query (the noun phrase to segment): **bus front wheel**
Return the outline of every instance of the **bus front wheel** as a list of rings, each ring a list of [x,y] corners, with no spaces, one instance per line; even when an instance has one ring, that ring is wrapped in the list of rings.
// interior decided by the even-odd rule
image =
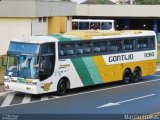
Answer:
[[[124,71],[123,77],[123,81],[121,81],[125,84],[127,84],[131,81],[132,81],[133,76],[132,78],[132,72],[131,71],[127,69],[127,70]]]
[[[61,79],[58,84],[57,89],[57,95],[60,95],[61,96],[65,94],[67,90],[67,83],[65,79]]]

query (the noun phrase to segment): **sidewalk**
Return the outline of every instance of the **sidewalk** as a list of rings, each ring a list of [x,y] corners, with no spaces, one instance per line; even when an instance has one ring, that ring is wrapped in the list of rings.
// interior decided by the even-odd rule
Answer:
[[[4,85],[0,85],[0,93],[7,91],[4,89]]]

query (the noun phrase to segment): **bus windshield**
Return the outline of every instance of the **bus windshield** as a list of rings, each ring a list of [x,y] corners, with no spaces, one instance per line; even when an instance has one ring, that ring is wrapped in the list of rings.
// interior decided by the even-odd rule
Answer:
[[[32,56],[29,56],[21,55],[19,56],[8,56],[7,72],[5,73],[9,76],[18,77],[27,78],[31,78],[35,79],[38,78],[37,72],[37,68],[36,66],[37,62],[36,57]]]

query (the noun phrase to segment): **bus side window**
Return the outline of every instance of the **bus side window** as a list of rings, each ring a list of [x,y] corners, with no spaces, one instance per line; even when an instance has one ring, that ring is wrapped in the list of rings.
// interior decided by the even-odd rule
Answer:
[[[89,22],[79,22],[79,30],[89,30]]]
[[[65,44],[60,44],[59,47],[59,56],[65,56],[66,54],[66,49]]]
[[[113,40],[109,41],[109,51],[121,51],[122,49],[122,40]]]
[[[117,51],[121,51],[122,49],[122,40],[116,40],[116,43]]]
[[[91,42],[88,42],[84,43],[84,53],[87,54],[91,54],[92,52],[92,43]]]
[[[90,25],[90,30],[100,30],[100,22],[91,22]]]
[[[74,43],[66,43],[68,44],[63,43],[59,45],[59,56],[65,56],[69,55],[67,56],[71,55],[75,55],[75,52]]]
[[[125,39],[124,42],[124,50],[133,50],[134,48],[134,42],[135,44],[134,39]]]
[[[72,22],[72,30],[78,30],[78,22]]]
[[[93,49],[94,53],[107,52],[107,42],[103,41],[97,41],[99,42],[94,42]]]
[[[140,49],[148,48],[148,38],[147,37],[145,38],[138,38],[137,41],[137,48]]]
[[[101,25],[101,30],[110,30],[112,27],[112,23],[110,22],[102,22]]]
[[[150,37],[150,43],[149,41],[150,48],[155,48],[155,37]]]
[[[116,41],[114,40],[110,40],[109,43],[109,51],[113,52],[111,51],[117,51]]]
[[[77,55],[83,55],[84,54],[83,47],[83,43],[78,43],[76,44],[77,50],[76,48],[77,52]]]
[[[74,55],[75,53],[74,43],[70,43],[66,45],[67,49],[67,55]]]

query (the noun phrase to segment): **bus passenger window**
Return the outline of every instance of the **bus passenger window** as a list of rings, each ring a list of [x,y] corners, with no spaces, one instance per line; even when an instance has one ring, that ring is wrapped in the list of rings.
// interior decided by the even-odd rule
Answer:
[[[72,43],[70,43],[66,45],[67,51],[67,55],[74,55],[75,53],[74,44]]]
[[[72,22],[72,30],[78,30],[78,22]]]
[[[92,50],[92,46],[91,42],[88,42],[84,44],[84,50],[85,54],[90,54],[92,52],[91,48]]]
[[[91,22],[90,25],[90,30],[100,30],[100,22]]]
[[[89,22],[79,22],[79,30],[89,30]]]
[[[94,52],[94,53],[107,52],[107,42],[103,41],[97,41],[99,42],[94,42],[93,48]]]
[[[148,48],[148,38],[138,38],[137,43],[137,48],[140,49]]]
[[[109,40],[109,51],[117,51],[116,41],[115,40],[111,40],[110,42]]]
[[[155,48],[155,37],[150,37],[150,42],[149,45],[150,43],[150,48]]]
[[[77,55],[83,55],[84,54],[83,49],[83,43],[77,43],[77,49],[76,47],[77,53]]]
[[[101,25],[101,30],[110,30],[112,27],[112,23],[110,22],[102,22]]]
[[[122,40],[116,40],[116,43],[117,51],[121,51],[122,49]]]
[[[125,40],[124,41],[124,50],[133,50],[134,48],[134,42],[135,44],[134,39],[127,39]]]
[[[60,44],[59,47],[59,56],[65,56],[66,54],[66,49],[65,44]]]

